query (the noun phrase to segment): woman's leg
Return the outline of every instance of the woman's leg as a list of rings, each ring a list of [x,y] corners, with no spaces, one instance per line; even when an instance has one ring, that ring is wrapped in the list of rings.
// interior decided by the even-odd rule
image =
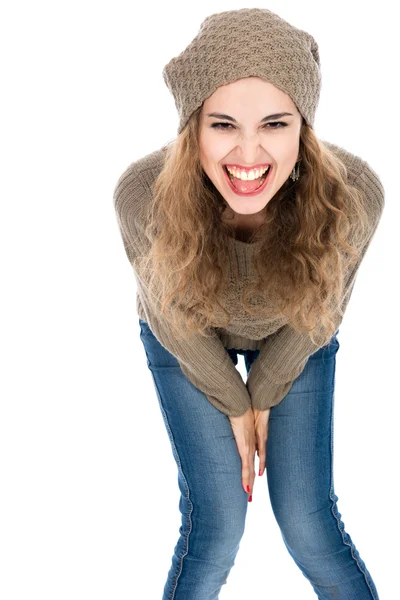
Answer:
[[[304,575],[310,582],[320,600],[378,600],[378,594],[372,579],[350,536],[345,530],[337,504],[338,496],[334,493],[333,474],[333,413],[336,354],[340,346],[335,333],[328,345],[322,348],[310,357],[305,368],[281,403],[271,408],[266,456],[268,485],[271,504],[285,544],[290,554]]]
[[[216,600],[234,563],[244,529],[249,497],[243,490],[241,476],[241,461],[228,417],[213,406],[204,394],[189,381],[183,373],[176,359],[158,341],[151,331],[147,323],[139,319],[141,339],[145,349],[149,369],[152,375],[159,404],[178,469],[178,482],[181,494],[179,504],[181,519],[180,535],[174,550],[172,562],[163,593],[163,600]]]

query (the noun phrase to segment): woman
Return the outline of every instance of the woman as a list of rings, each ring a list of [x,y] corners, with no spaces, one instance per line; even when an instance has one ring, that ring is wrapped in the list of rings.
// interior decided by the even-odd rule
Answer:
[[[367,162],[336,145],[318,140],[312,127],[322,85],[318,47],[313,37],[265,9],[244,9],[214,14],[204,20],[198,34],[185,50],[166,65],[162,75],[175,100],[180,117],[178,136],[172,143],[132,163],[119,178],[113,197],[125,250],[134,269],[141,338],[178,469],[182,525],[164,590],[163,600],[215,600],[234,563],[244,529],[248,501],[252,500],[255,452],[259,458],[259,476],[266,472],[272,507],[286,547],[320,599],[379,599],[373,580],[341,520],[333,483],[333,408],[338,329],[351,295],[356,274],[379,222],[384,205],[384,191],[380,179]],[[244,355],[248,377],[245,384],[236,367],[238,354]]]

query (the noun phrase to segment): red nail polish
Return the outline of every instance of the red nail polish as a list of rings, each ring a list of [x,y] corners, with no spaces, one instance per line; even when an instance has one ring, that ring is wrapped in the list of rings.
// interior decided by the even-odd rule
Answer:
[[[262,474],[261,468],[259,471],[259,476],[263,475]]]
[[[250,488],[248,484],[246,487],[247,492],[250,492]]]
[[[252,502],[252,495],[250,495],[248,501],[248,502]]]

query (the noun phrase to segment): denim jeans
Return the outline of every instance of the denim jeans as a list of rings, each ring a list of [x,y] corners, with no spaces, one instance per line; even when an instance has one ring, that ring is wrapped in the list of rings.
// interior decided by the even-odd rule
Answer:
[[[266,457],[266,475],[271,505],[285,545],[292,558],[309,582],[320,600],[379,600],[376,587],[350,536],[345,530],[337,504],[333,481],[333,412],[336,356],[339,346],[337,331],[328,344],[311,356],[284,399],[270,410]],[[187,379],[175,358],[157,340],[147,323],[139,319],[140,333],[161,411],[177,466],[180,497],[181,527],[161,600],[216,600],[234,564],[244,530],[249,496],[243,489],[241,479],[241,461],[228,417],[212,405],[204,394]],[[244,356],[247,375],[259,351],[226,349],[236,366],[239,354]]]

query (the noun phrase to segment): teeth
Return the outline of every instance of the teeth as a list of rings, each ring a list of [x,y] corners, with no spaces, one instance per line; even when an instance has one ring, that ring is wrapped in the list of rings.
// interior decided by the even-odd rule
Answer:
[[[248,172],[244,170],[240,170],[235,168],[236,167],[231,168],[226,166],[229,173],[235,177],[245,181],[249,180],[253,180],[262,176],[270,168],[270,164],[269,166],[259,169],[253,169]]]

